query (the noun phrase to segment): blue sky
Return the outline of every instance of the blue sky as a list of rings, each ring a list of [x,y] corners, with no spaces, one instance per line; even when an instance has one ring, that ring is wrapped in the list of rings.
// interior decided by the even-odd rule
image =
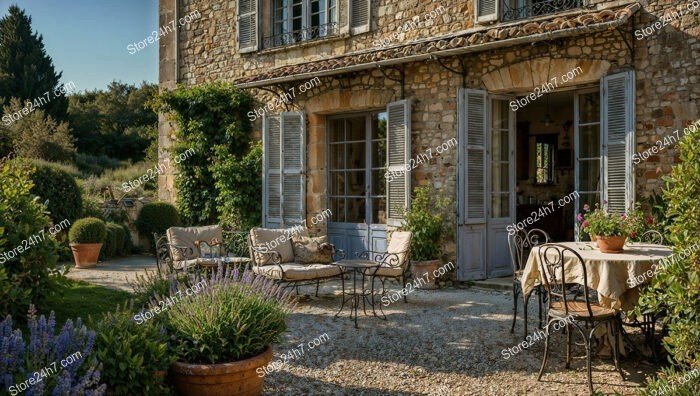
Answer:
[[[120,80],[126,83],[157,82],[158,66],[158,45],[155,43],[136,53],[130,54],[126,45],[143,40],[158,28],[158,0],[0,0],[0,16],[6,15],[10,4],[16,4],[32,17],[32,28],[43,36],[46,51],[50,55],[57,70],[63,72],[62,83],[73,81],[78,90],[104,89],[112,80]]]

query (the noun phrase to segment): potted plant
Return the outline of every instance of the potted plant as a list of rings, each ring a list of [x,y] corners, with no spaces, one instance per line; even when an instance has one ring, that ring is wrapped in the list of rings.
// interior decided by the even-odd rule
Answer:
[[[436,289],[434,274],[441,264],[441,240],[446,230],[443,219],[443,211],[449,204],[449,200],[438,197],[431,187],[423,187],[414,189],[415,195],[411,203],[411,207],[404,212],[402,229],[412,232],[413,236],[411,243],[411,270],[413,279],[425,278],[427,282],[419,287],[426,289]]]
[[[604,253],[622,253],[625,242],[632,232],[634,222],[632,218],[628,218],[625,214],[611,213],[606,208],[601,209],[597,203],[594,211],[589,210],[578,218],[583,220],[581,225],[584,232],[588,233],[597,244],[600,251]],[[603,205],[607,204],[606,200]]]
[[[270,280],[259,277],[248,271],[240,272],[236,269],[224,269],[220,266],[203,285],[199,277],[194,277],[186,283],[180,283],[178,297],[167,308],[166,324],[170,338],[170,345],[177,359],[170,367],[170,374],[179,395],[261,395],[264,376],[259,374],[272,358],[272,345],[286,329],[285,319],[292,307],[292,295]]]
[[[107,233],[105,224],[102,220],[92,217],[76,220],[69,232],[69,239],[70,245],[76,264],[76,268],[93,268],[97,263],[100,251]]]

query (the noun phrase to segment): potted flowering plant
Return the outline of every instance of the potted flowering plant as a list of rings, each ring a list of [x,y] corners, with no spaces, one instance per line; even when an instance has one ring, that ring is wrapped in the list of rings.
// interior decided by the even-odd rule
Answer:
[[[293,305],[291,294],[272,282],[247,271],[240,272],[236,269],[224,269],[220,266],[207,281],[206,287],[201,287],[195,292],[186,286],[200,283],[202,279],[198,275],[177,286],[180,298],[166,305],[167,313],[166,325],[170,336],[170,345],[178,360],[170,366],[170,373],[179,395],[261,395],[264,377],[259,375],[257,369],[267,366],[272,357],[272,345],[287,328],[285,320]]]
[[[584,232],[588,233],[597,244],[601,252],[606,253],[618,253],[622,252],[626,239],[635,232],[636,216],[631,219],[625,214],[613,213],[609,212],[606,208],[601,209],[597,203],[595,209],[591,212],[588,205],[584,205],[585,214],[579,214],[578,219],[582,222],[581,226]],[[606,200],[603,204],[607,204]]]

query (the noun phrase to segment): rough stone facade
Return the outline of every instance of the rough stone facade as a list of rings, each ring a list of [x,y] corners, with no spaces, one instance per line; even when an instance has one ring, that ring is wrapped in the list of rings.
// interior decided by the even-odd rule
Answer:
[[[646,150],[658,140],[698,119],[700,47],[699,7],[642,40],[635,39],[634,31],[654,23],[671,8],[685,6],[685,2],[661,0],[645,2],[641,11],[619,31],[613,29],[554,40],[490,50],[444,59],[445,65],[456,71],[464,64],[468,73],[464,82],[461,75],[442,67],[437,61],[427,60],[405,64],[405,98],[412,99],[412,151],[414,155],[457,136],[457,89],[463,86],[498,93],[530,91],[548,76],[562,75],[577,65],[585,71],[573,83],[577,85],[596,84],[603,75],[631,67],[636,70],[636,151]],[[341,34],[337,37],[239,55],[236,49],[236,1],[181,0],[180,15],[198,10],[203,17],[182,28],[177,43],[179,55],[178,82],[191,85],[220,80],[231,81],[254,74],[258,71],[372,48],[378,40],[388,37],[401,26],[417,18],[416,26],[396,37],[396,42],[408,42],[475,28],[473,1],[446,0],[441,2],[422,0],[396,1],[372,0],[372,30],[352,37],[341,20]],[[390,102],[401,98],[401,85],[375,69],[321,78],[322,83],[304,94],[297,94],[289,108],[282,107],[277,111],[304,110],[307,115],[307,217],[326,210],[326,115],[368,109],[382,109]],[[453,149],[412,171],[413,186],[433,185],[451,198],[457,195],[457,150]],[[678,159],[674,149],[670,148],[636,166],[636,195],[642,197],[663,186],[662,175],[667,174]],[[176,79],[171,70],[177,62],[172,58],[174,41],[161,41],[161,88],[170,89]],[[159,198],[173,200],[173,175],[163,175],[159,181]],[[165,156],[170,143],[170,128],[162,119],[159,140]],[[171,15],[176,0],[160,0],[161,23]],[[261,105],[272,99],[272,93],[259,89],[250,89]],[[588,1],[589,8],[629,4],[628,1]],[[446,260],[456,260],[455,242],[449,242],[444,248]],[[298,86],[308,80],[291,82],[289,86]],[[258,120],[255,133],[259,136],[261,124]],[[345,0],[338,2],[341,10],[346,8]]]

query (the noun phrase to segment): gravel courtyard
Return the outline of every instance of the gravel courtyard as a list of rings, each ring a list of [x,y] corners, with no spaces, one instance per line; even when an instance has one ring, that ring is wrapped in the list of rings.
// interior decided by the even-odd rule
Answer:
[[[502,350],[514,347],[522,341],[522,320],[518,321],[514,335],[510,333],[512,298],[510,292],[471,288],[452,288],[435,291],[415,291],[408,296],[409,302],[398,301],[384,308],[387,321],[359,314],[359,329],[355,329],[347,305],[339,318],[333,318],[340,305],[340,281],[322,285],[318,298],[313,297],[314,287],[302,287],[298,304],[288,320],[289,327],[280,344],[275,345],[273,361],[283,363],[266,375],[264,395],[516,395],[547,394],[588,395],[585,371],[585,351],[580,347],[574,347],[572,369],[567,371],[563,366],[564,335],[557,333],[548,370],[541,383],[536,380],[545,343],[538,343],[505,360]],[[154,258],[145,256],[134,256],[99,264],[96,268],[87,270],[72,269],[68,277],[132,292],[127,280],[146,269],[155,271]],[[654,369],[647,363],[633,358],[621,361],[627,379],[624,383],[614,371],[611,360],[593,359],[593,378],[595,389],[606,394],[636,395],[636,389]],[[536,331],[537,310],[533,301],[530,311],[530,335]],[[398,290],[395,282],[390,289]]]
[[[515,334],[509,334],[512,300],[510,293],[476,288],[417,291],[409,295],[409,303],[395,302],[385,309],[388,320],[359,316],[359,329],[355,329],[347,308],[339,318],[333,318],[340,304],[339,282],[322,287],[319,297],[315,298],[311,287],[302,288],[300,301],[288,322],[290,327],[281,344],[275,345],[273,362],[284,363],[284,353],[288,361],[266,376],[264,393],[271,395],[327,394],[340,395],[509,395],[544,394],[588,395],[585,371],[585,351],[580,347],[574,347],[572,369],[566,370],[563,363],[565,335],[558,333],[547,373],[539,383],[536,378],[544,348],[543,342],[506,359],[501,351],[521,343],[522,321],[518,322]],[[635,358],[621,361],[627,379],[624,383],[613,370],[612,361],[593,358],[593,378],[595,389],[604,393],[636,394],[636,389],[653,370],[650,365]],[[537,324],[536,309],[531,309],[531,324]]]

